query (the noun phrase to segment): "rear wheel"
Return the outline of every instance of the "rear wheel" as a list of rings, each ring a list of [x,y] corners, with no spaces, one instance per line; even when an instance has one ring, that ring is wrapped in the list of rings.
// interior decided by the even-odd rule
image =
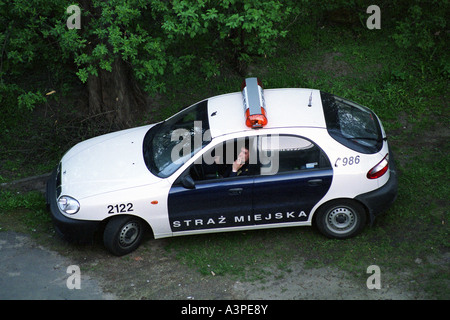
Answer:
[[[104,245],[109,251],[115,255],[120,256],[130,253],[136,249],[140,244],[142,240],[144,231],[144,226],[142,222],[139,218],[131,216],[118,216],[112,218],[106,225],[103,236]]]
[[[352,237],[358,234],[364,227],[366,223],[366,215],[364,207],[357,202],[343,199],[331,202],[326,204],[320,208],[317,213],[316,222],[318,228],[326,237],[333,238],[343,239]]]

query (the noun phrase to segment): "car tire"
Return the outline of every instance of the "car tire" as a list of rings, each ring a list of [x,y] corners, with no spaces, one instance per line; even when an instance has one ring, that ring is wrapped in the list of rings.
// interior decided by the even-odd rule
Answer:
[[[316,217],[316,224],[320,232],[329,238],[342,239],[350,238],[357,235],[363,229],[366,224],[366,220],[367,220],[365,208],[359,203],[355,201],[343,199],[330,202],[319,208]]]
[[[105,228],[103,236],[103,241],[106,248],[113,254],[117,256],[121,256],[130,253],[139,247],[143,237],[144,229],[144,225],[139,218],[131,216],[119,216],[111,218],[108,222]]]

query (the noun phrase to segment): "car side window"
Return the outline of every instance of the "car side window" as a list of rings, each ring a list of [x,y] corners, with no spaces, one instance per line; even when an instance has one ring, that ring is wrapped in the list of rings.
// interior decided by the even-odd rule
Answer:
[[[190,166],[189,173],[194,181],[199,181],[215,179],[223,179],[253,175],[258,171],[259,167],[257,163],[256,145],[257,139],[256,137],[244,137],[246,138],[232,139],[219,144],[204,153],[201,158],[197,159],[194,164]]]
[[[260,171],[261,175],[278,174],[288,172],[293,172],[303,170],[309,170],[321,168],[330,167],[330,162],[322,150],[310,140],[296,136],[288,135],[268,135],[260,137],[259,150],[261,166]]]

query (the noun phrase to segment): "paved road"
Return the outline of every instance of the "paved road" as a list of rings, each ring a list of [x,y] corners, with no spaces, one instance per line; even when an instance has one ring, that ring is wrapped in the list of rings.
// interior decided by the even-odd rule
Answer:
[[[66,258],[54,252],[48,250],[36,244],[29,236],[10,231],[0,232],[0,300],[40,300],[44,299],[57,300],[115,299],[112,295],[104,293],[96,280],[80,274],[80,289],[69,289],[67,285],[69,279],[69,285],[76,286],[76,273],[67,273],[67,269],[71,264]]]

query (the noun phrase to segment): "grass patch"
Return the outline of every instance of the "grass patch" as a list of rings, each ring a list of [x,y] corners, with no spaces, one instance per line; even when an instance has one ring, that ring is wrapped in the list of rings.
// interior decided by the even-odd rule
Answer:
[[[39,192],[29,192],[24,194],[16,191],[2,190],[0,193],[0,231],[5,231],[10,229],[21,232],[33,233],[47,231],[51,224],[51,219],[46,207],[45,199],[43,194]]]

